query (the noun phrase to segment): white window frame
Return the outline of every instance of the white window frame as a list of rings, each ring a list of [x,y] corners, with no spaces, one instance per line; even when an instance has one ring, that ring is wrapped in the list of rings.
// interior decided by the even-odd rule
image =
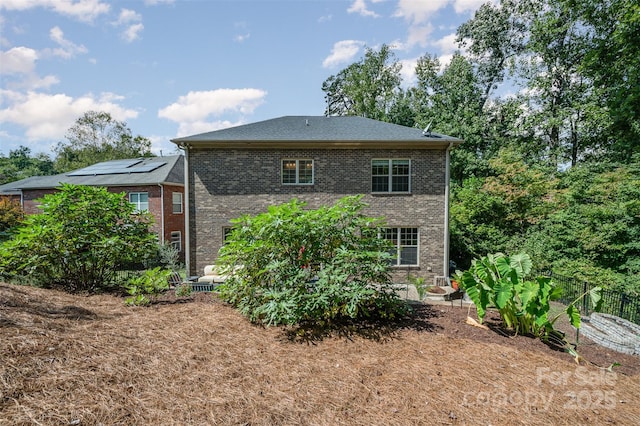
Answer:
[[[173,192],[172,195],[172,213],[175,214],[182,214],[183,212],[183,194],[180,192]],[[176,203],[176,196],[180,197],[179,198],[178,203]],[[176,206],[179,206],[179,211],[176,211]]]
[[[183,251],[182,250],[182,235],[181,231],[171,231],[170,236],[170,242],[171,246],[175,248],[179,252]]]
[[[148,192],[130,192],[129,195],[129,202],[135,206],[136,211],[140,212],[145,211],[149,211],[149,199]],[[142,202],[141,203],[140,198],[142,195],[146,196],[146,202]],[[146,208],[142,208],[142,207],[145,203],[146,204]],[[137,199],[134,201],[135,200],[131,199],[135,197]]]
[[[282,159],[281,164],[281,183],[284,185],[313,185],[315,178],[315,165],[313,159],[297,159],[290,158],[286,159]],[[300,166],[300,162],[310,162],[311,166],[311,182],[300,182],[300,173],[301,169]],[[295,182],[285,182],[285,163],[291,163],[295,161]]]
[[[411,188],[412,184],[411,177],[411,159],[405,158],[374,158],[371,162],[371,193],[386,194],[392,193],[399,194],[406,194],[411,193]],[[406,191],[393,190],[394,177],[407,177],[408,186]],[[385,191],[374,190],[374,186],[373,181],[375,177],[384,177],[387,176],[387,185],[388,189]],[[408,163],[408,174],[394,174],[393,172],[394,162],[404,162]],[[384,174],[374,175],[374,162],[387,162],[388,174]]]
[[[394,242],[396,258],[392,260],[392,267],[412,267],[419,266],[420,262],[420,227],[387,227],[381,229],[381,237]],[[415,248],[415,257],[416,263],[403,263],[402,252],[403,248]],[[409,232],[413,234],[411,239],[415,239],[415,244],[402,244],[403,240],[403,232],[405,232],[405,236],[404,240],[406,241],[406,233]],[[392,230],[396,232],[396,237],[395,241],[391,239],[387,238],[387,230]]]

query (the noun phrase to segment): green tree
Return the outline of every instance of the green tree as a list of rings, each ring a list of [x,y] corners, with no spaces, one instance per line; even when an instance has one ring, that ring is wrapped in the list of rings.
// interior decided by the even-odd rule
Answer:
[[[640,4],[635,0],[603,0],[595,2],[587,0],[563,0],[562,3],[579,14],[582,31],[581,36],[585,43],[585,53],[581,65],[582,70],[594,80],[594,85],[605,101],[611,125],[607,127],[608,135],[606,139],[610,144],[608,152],[614,160],[626,162],[636,153],[640,151],[640,79]]]
[[[428,54],[418,59],[416,69],[417,85],[409,89],[412,93],[416,121],[436,132],[464,139],[464,143],[453,151],[451,165],[451,178],[459,183],[470,176],[485,176],[488,171],[488,160],[496,149],[494,143],[497,139],[493,137],[489,122],[489,114],[484,110],[483,92],[473,65],[461,53],[456,53],[441,73],[439,59]]]
[[[406,313],[406,305],[394,291],[389,272],[391,255],[389,243],[378,237],[377,228],[382,225],[381,220],[363,216],[361,211],[365,206],[360,196],[342,198],[333,206],[304,211],[304,204],[294,200],[286,204],[270,207],[268,212],[253,216],[244,216],[235,220],[233,229],[227,243],[220,249],[219,260],[220,266],[234,272],[220,288],[221,297],[237,308],[252,321],[271,324],[332,323],[346,318],[357,319],[374,317],[393,318]]]
[[[32,156],[30,148],[21,145],[18,149],[9,151],[9,157],[0,154],[0,184],[3,184],[33,176],[38,176],[51,175],[55,173],[54,168],[54,164],[48,155],[42,153]]]
[[[640,163],[637,157],[628,165],[604,162],[581,165],[561,174],[555,210],[529,230],[526,246],[540,261],[540,266],[564,275],[573,276],[609,288],[622,288],[633,293],[640,293]]]
[[[12,238],[0,245],[0,275],[7,277],[16,277],[50,286],[58,286],[70,291],[95,291],[107,288],[114,280],[114,275],[121,265],[129,262],[140,261],[155,254],[157,249],[157,237],[149,231],[152,219],[150,213],[136,213],[135,208],[123,194],[110,193],[104,188],[64,184],[57,193],[45,195],[40,201],[42,213],[27,216]]]
[[[69,129],[66,136],[68,142],[59,142],[54,150],[56,154],[55,163],[57,171],[63,172],[88,166],[103,161],[151,156],[150,148],[151,144],[150,140],[139,135],[133,136],[126,123],[113,119],[109,113],[105,112],[88,111],[76,121],[74,125]]]
[[[515,61],[525,49],[525,45],[527,33],[527,24],[524,13],[530,6],[530,1],[504,0],[498,4],[486,3],[480,6],[471,19],[460,26],[456,33],[458,43],[467,49],[467,57],[477,70],[477,80],[482,88],[481,107],[486,105],[492,92],[504,81],[507,70],[512,69]]]
[[[323,82],[322,86],[327,104],[325,115],[329,116],[336,115],[356,115],[389,122],[389,113],[400,87],[401,79],[400,74],[401,66],[387,45],[382,45],[379,51],[368,48],[363,59],[350,65],[335,75],[331,76]]]
[[[557,183],[553,173],[539,165],[528,165],[517,151],[507,149],[500,152],[498,156],[490,160],[492,175],[482,178],[471,178],[464,181],[462,185],[455,185],[452,192],[451,211],[451,243],[452,257],[460,266],[467,266],[472,258],[481,256],[489,250],[506,251],[517,250],[532,227],[544,220],[555,207],[553,200]]]

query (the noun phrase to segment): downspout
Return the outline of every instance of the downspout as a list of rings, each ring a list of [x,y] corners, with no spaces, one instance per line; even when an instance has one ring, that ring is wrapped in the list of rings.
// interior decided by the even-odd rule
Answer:
[[[449,230],[449,220],[450,176],[450,151],[453,146],[453,142],[450,142],[446,150],[445,163],[445,195],[444,205],[445,209],[444,218],[444,245],[443,268],[443,274],[448,280],[449,274],[449,249],[450,245]]]
[[[189,196],[190,192],[189,175],[189,151],[188,146],[186,143],[183,147],[185,155],[184,164],[184,227],[185,235],[184,242],[186,271],[188,276],[193,275],[190,263],[190,219]]]
[[[157,185],[160,187],[161,193],[161,233],[160,244],[164,246],[165,240],[165,214],[164,193],[164,187],[161,183]]]

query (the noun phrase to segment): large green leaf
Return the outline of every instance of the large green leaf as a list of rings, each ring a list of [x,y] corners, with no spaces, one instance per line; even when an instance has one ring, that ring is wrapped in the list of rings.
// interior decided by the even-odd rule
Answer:
[[[498,284],[495,288],[495,301],[496,305],[499,309],[503,309],[513,298],[513,285],[509,280],[504,279],[498,283]]]
[[[572,326],[576,328],[580,328],[581,323],[581,319],[579,310],[572,304],[567,307],[566,312],[569,317]]]
[[[523,308],[526,309],[530,301],[535,300],[534,298],[537,298],[539,291],[539,286],[537,282],[531,281],[525,281],[522,285],[522,289],[519,295],[521,303]]]
[[[521,253],[510,256],[509,263],[511,267],[515,270],[521,280],[522,279],[529,274],[532,268],[532,261],[529,255],[525,253]]]
[[[509,263],[509,259],[505,257],[506,256],[500,254],[500,255],[495,257],[494,263],[497,270],[501,278],[502,277],[507,277],[511,273],[512,269],[511,265]]]
[[[602,298],[602,287],[593,287],[589,292],[590,297],[592,309],[596,311],[599,311],[601,307],[603,301]]]

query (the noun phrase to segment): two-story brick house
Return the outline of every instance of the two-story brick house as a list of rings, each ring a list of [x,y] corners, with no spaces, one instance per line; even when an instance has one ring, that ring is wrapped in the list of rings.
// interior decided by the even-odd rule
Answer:
[[[366,214],[385,217],[388,225],[382,234],[396,244],[398,255],[393,270],[394,281],[405,281],[409,272],[428,280],[448,274],[448,211],[449,151],[462,140],[416,129],[358,117],[286,116],[279,118],[171,140],[185,150],[185,175],[187,215],[186,260],[191,275],[199,275],[206,265],[214,263],[232,219],[244,214],[256,214],[266,211],[268,206],[287,202],[294,198],[305,201],[310,209],[328,205],[347,195],[364,194],[364,201],[369,204]]]
[[[69,172],[48,176],[36,176],[13,182],[0,186],[0,195],[19,200],[26,214],[40,213],[37,200],[46,194],[54,193],[61,183],[106,187],[109,192],[124,192],[126,197],[140,210],[147,210],[155,217],[152,229],[158,236],[161,243],[169,242],[180,251],[181,258],[184,259],[185,214],[184,201],[184,155],[153,157],[107,161]]]

